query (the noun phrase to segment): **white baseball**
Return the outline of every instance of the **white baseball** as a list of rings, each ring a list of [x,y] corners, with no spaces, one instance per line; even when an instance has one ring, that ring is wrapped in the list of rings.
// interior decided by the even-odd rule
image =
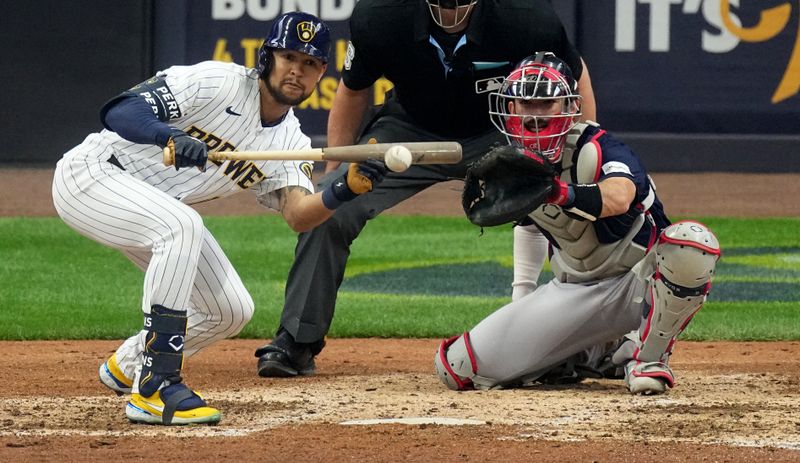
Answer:
[[[385,152],[384,162],[389,169],[395,172],[402,172],[408,169],[412,163],[413,160],[412,155],[409,149],[402,145],[393,145]]]

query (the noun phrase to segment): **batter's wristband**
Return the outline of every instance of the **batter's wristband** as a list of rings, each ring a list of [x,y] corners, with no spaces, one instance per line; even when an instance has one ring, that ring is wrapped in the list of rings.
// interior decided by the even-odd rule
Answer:
[[[327,209],[333,210],[339,207],[343,203],[352,200],[359,195],[355,193],[349,188],[347,181],[347,176],[345,175],[336,181],[323,191],[322,196],[323,203]]]
[[[327,209],[332,210],[336,209],[344,203],[344,201],[339,200],[335,195],[331,186],[322,191],[322,200],[323,204]]]

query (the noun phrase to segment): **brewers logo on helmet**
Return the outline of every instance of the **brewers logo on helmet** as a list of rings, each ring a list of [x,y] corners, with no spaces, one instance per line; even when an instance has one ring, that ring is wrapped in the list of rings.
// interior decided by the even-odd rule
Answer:
[[[259,51],[257,69],[262,76],[271,70],[272,54],[272,49],[288,49],[304,53],[321,60],[327,64],[331,46],[330,30],[327,25],[314,15],[302,12],[288,12],[275,19],[270,32]]]
[[[297,24],[297,31],[299,40],[306,43],[312,41],[316,33],[315,27],[310,21],[304,21]]]

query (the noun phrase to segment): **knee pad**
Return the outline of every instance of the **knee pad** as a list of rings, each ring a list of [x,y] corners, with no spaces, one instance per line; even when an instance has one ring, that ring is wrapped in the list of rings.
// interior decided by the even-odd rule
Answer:
[[[672,348],[676,336],[683,330],[694,315],[702,306],[710,289],[716,263],[720,256],[720,247],[717,238],[705,225],[691,221],[682,221],[667,227],[662,233],[656,246],[656,271],[650,284],[651,294],[650,309],[643,329],[640,333],[641,346],[635,356],[636,360],[649,361],[666,361]]]
[[[475,389],[471,378],[477,373],[477,367],[469,339],[469,333],[465,332],[462,336],[455,336],[442,341],[436,353],[434,361],[434,366],[438,376],[443,383],[453,390],[468,390]]]
[[[440,379],[449,389],[456,390],[488,389],[497,386],[497,382],[489,378],[482,377],[477,374],[477,361],[473,351],[469,336],[469,332],[465,332],[463,335],[450,338],[441,342],[434,359],[434,367]]]
[[[716,263],[721,255],[720,246],[716,237],[705,225],[691,221],[682,221],[665,228],[656,244],[657,266],[658,272],[667,280],[681,289],[693,289],[709,284],[714,272]],[[676,294],[680,296],[680,291],[676,289]]]
[[[147,332],[145,339],[145,349],[143,355],[143,364],[137,385],[139,394],[145,397],[153,395],[166,379],[175,384],[179,382],[184,357],[183,353],[187,322],[187,315],[185,311],[171,310],[159,305],[153,305],[150,314],[145,315],[144,322],[144,328]]]

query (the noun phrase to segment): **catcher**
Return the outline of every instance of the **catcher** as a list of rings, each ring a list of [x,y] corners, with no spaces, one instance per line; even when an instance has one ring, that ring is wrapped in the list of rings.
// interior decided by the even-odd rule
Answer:
[[[676,339],[706,299],[720,250],[718,240],[706,226],[690,220],[671,224],[640,160],[628,147],[593,123],[577,123],[581,102],[570,68],[552,53],[540,52],[522,61],[490,99],[490,117],[497,128],[506,135],[510,145],[495,148],[469,168],[463,195],[463,207],[469,219],[478,226],[493,226],[530,217],[550,241],[555,278],[532,293],[497,310],[465,334],[442,341],[435,357],[435,368],[441,380],[451,389],[510,387],[537,382],[573,382],[588,377],[624,377],[627,388],[634,394],[659,394],[674,386],[674,376],[668,364]]]

